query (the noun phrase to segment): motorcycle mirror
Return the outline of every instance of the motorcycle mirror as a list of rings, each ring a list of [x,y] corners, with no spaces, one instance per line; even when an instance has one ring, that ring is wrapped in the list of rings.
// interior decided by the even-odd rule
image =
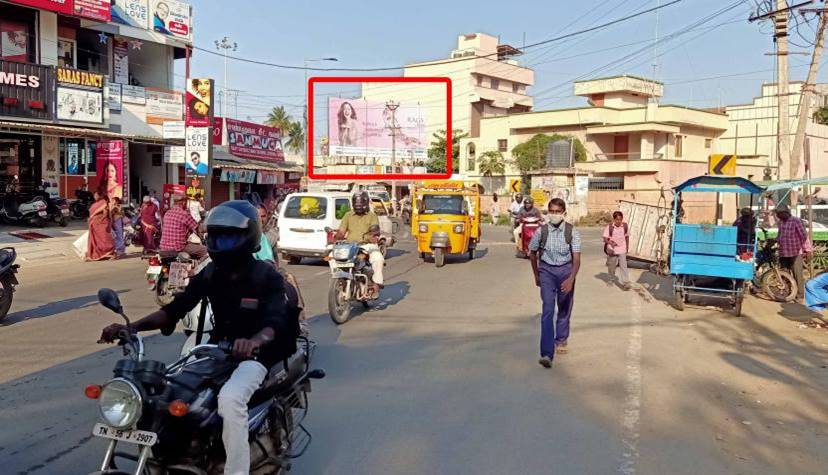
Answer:
[[[98,290],[98,299],[101,305],[110,310],[116,313],[121,314],[123,313],[123,308],[117,293],[113,290],[108,288],[103,288]]]
[[[313,379],[323,379],[326,375],[325,371],[322,369],[315,369],[308,372],[308,378]]]

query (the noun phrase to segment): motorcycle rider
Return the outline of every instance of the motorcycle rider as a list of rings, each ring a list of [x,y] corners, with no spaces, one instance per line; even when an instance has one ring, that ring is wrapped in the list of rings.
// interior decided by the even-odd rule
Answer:
[[[286,290],[283,278],[271,263],[254,259],[253,254],[260,246],[261,233],[256,209],[247,201],[237,200],[223,203],[211,211],[206,220],[207,235],[207,248],[212,262],[191,279],[184,292],[176,295],[172,303],[130,325],[133,332],[140,332],[161,329],[165,335],[171,334],[177,322],[205,298],[209,299],[215,321],[209,342],[233,341],[233,357],[242,360],[218,394],[218,412],[223,418],[223,441],[226,452],[224,474],[248,474],[250,463],[250,450],[248,440],[248,412],[247,403],[266,377],[271,366],[286,359],[296,351],[296,339],[299,334],[298,318],[289,311],[286,301]],[[128,329],[122,324],[112,324],[103,329],[99,343],[110,343],[117,339],[119,332]]]
[[[536,218],[541,218],[541,214],[539,210],[534,207],[534,199],[530,197],[523,198],[523,206],[518,212],[515,219],[516,221],[516,226],[513,232],[515,241],[518,245],[518,248],[522,248],[522,241],[520,236],[522,229],[522,219],[531,217]]]
[[[372,282],[370,286],[371,293],[375,298],[379,296],[379,291],[383,284],[383,276],[384,258],[377,244],[380,230],[378,216],[370,208],[370,199],[367,191],[357,191],[352,198],[352,210],[347,212],[342,219],[340,227],[336,234],[336,239],[347,239],[361,245],[369,254],[369,261],[372,265],[373,273]]]
[[[198,231],[199,223],[192,216],[187,207],[187,196],[182,193],[175,193],[171,198],[173,205],[163,216],[161,239],[159,249],[163,251],[185,252],[198,261],[207,255],[207,247],[202,244],[189,242],[189,237],[194,234],[201,238]]]

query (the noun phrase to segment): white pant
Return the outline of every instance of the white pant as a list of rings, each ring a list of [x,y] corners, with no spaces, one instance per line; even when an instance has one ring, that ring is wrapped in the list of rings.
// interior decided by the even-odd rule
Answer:
[[[364,244],[360,246],[369,253],[369,262],[371,263],[373,271],[373,275],[372,279],[375,284],[382,285],[384,281],[383,271],[384,269],[384,258],[379,249],[379,246],[375,244]]]
[[[267,370],[260,362],[249,360],[243,362],[235,369],[230,378],[222,387],[218,396],[218,411],[223,419],[223,432],[222,437],[226,453],[224,475],[249,475],[250,459],[250,449],[248,439],[248,409],[247,404],[253,394],[261,385],[267,374]]]

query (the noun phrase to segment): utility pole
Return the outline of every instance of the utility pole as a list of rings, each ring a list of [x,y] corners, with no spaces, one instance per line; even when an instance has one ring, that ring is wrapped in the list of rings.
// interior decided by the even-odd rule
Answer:
[[[214,40],[214,44],[219,51],[223,52],[224,60],[224,81],[222,95],[223,99],[222,104],[221,115],[225,115],[225,107],[227,107],[227,111],[229,111],[229,103],[225,106],[228,101],[227,94],[229,90],[228,79],[228,65],[227,61],[228,57],[228,51],[236,51],[238,47],[237,43],[232,41],[230,37],[224,36],[221,41],[217,40]]]
[[[794,164],[791,160],[790,149],[790,132],[789,87],[788,74],[789,70],[788,59],[788,5],[786,0],[776,0],[776,8],[778,12],[774,17],[778,80],[777,87],[778,123],[777,135],[778,149],[777,159],[780,178],[795,177],[795,172]],[[784,166],[789,166],[786,173]]]
[[[391,125],[390,125],[392,141],[392,152],[391,163],[392,173],[395,173],[396,169],[396,136],[400,128],[397,123],[396,118],[396,112],[400,104],[394,101],[388,101],[385,108],[391,112]],[[392,191],[391,196],[392,200],[396,200],[396,180],[391,179],[392,187]]]

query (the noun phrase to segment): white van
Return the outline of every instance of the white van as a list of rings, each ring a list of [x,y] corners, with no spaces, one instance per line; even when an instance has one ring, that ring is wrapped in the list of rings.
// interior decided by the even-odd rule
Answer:
[[[294,265],[300,263],[302,257],[324,257],[327,252],[327,234],[324,228],[338,229],[342,218],[351,208],[351,194],[346,192],[303,192],[288,195],[282,203],[279,212],[278,226],[279,234],[277,248],[285,260]]]

